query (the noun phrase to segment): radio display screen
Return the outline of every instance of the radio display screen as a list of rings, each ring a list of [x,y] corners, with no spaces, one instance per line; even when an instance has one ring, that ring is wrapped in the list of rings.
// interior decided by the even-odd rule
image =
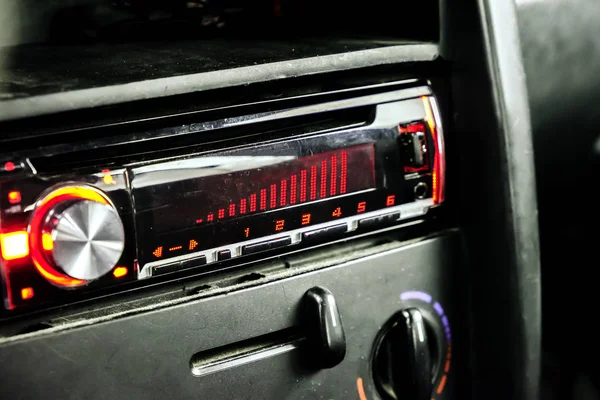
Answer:
[[[400,204],[402,200],[403,170],[399,148],[397,129],[378,129],[366,131],[357,130],[289,139],[277,142],[263,143],[250,147],[238,147],[157,164],[137,167],[130,170],[132,195],[134,202],[140,265],[161,261],[233,244],[256,240],[345,218],[354,215]]]
[[[160,198],[155,197],[152,209],[154,224],[154,230],[158,233],[170,232],[195,226],[205,226],[259,213],[307,203],[346,194],[374,188],[375,184],[374,155],[374,145],[371,143],[302,157],[286,156],[237,156],[207,157],[201,160],[204,166],[196,169],[200,177],[173,182],[168,190],[173,194],[168,204],[160,204]]]

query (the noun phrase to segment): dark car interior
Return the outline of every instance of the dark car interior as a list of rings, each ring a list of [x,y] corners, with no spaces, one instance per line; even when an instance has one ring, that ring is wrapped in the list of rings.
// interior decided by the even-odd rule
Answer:
[[[304,0],[0,0],[0,398],[15,399],[125,399],[590,400],[600,399],[600,370],[591,319],[594,311],[597,208],[583,201],[573,212],[574,193],[595,196],[594,177],[599,168],[597,68],[600,64],[600,4],[592,0],[445,0],[349,2]]]

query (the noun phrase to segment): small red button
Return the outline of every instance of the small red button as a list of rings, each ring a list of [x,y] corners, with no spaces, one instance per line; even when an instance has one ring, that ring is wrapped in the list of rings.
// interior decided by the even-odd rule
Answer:
[[[23,300],[27,300],[33,298],[34,296],[34,292],[33,288],[29,287],[28,287],[21,289],[21,296]]]
[[[21,198],[21,193],[18,191],[10,191],[8,194],[8,199],[10,204],[17,204],[21,202],[22,196]]]

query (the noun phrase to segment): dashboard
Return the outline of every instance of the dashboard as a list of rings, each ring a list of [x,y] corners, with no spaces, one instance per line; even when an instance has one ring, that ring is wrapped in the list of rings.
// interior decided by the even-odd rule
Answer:
[[[552,195],[556,175],[568,180],[573,171],[549,167],[557,158],[580,159],[595,136],[590,122],[585,142],[549,140],[545,132],[563,137],[555,122],[572,128],[572,112],[549,113],[559,92],[578,99],[584,86],[559,84],[551,70],[564,59],[536,32],[548,10],[571,6],[549,2],[435,1],[393,4],[378,1],[339,18],[343,4],[296,1],[110,2],[96,0],[70,3],[58,1],[35,8],[29,1],[0,6],[23,19],[0,30],[0,379],[4,391],[18,398],[136,398],[433,400],[572,398],[572,382],[583,375],[593,383],[595,374],[586,357],[572,357],[561,346],[561,321],[542,316],[542,307],[556,307],[562,274],[555,265],[568,260],[551,228],[559,199]],[[536,64],[541,53],[549,60],[543,69]],[[565,367],[564,360],[572,360],[583,368]],[[563,229],[583,229],[564,220]],[[399,25],[395,15],[412,15]],[[560,39],[565,31],[546,28]]]

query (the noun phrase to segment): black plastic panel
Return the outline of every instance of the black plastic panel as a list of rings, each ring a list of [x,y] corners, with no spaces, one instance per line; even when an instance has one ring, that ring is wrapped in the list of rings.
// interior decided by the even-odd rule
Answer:
[[[471,309],[472,399],[527,400],[538,399],[541,351],[541,301],[536,192],[531,131],[526,89],[514,2],[491,0],[469,1],[447,1],[444,13],[447,18],[442,47],[444,55],[453,59],[453,103],[454,127],[460,134],[458,143],[460,151],[460,226],[464,229],[470,268],[468,275],[471,285]]]
[[[53,398],[70,399],[82,398],[91,399],[162,399],[172,397],[183,399],[209,398],[214,399],[352,399],[359,398],[358,386],[361,382],[367,399],[377,399],[370,371],[369,359],[378,330],[395,313],[403,307],[420,306],[435,315],[445,313],[449,326],[446,336],[451,342],[452,359],[441,395],[437,394],[443,373],[438,376],[433,399],[465,398],[458,391],[465,365],[465,345],[464,304],[459,303],[468,287],[461,278],[460,243],[457,233],[444,236],[394,248],[386,252],[327,269],[257,287],[165,308],[152,312],[49,334],[40,332],[0,341],[0,369],[4,393],[13,393],[16,398],[42,398],[51,393]],[[332,369],[314,370],[306,366],[302,347],[270,358],[199,377],[192,375],[190,363],[194,354],[289,328],[301,328],[299,311],[304,293],[315,285],[326,287],[335,297],[345,329],[348,349],[344,361]]]
[[[58,46],[17,48],[0,51],[0,56],[7,59],[7,71],[0,81],[3,85],[0,89],[0,121],[15,119],[163,97],[294,77],[404,62],[433,61],[439,56],[437,44],[416,42],[334,39],[299,42],[247,41],[215,40],[172,43],[168,42],[144,46],[125,44],[101,45],[94,47],[78,46],[64,47]],[[52,66],[48,68],[46,60],[53,56]],[[87,60],[75,64],[71,60]]]

